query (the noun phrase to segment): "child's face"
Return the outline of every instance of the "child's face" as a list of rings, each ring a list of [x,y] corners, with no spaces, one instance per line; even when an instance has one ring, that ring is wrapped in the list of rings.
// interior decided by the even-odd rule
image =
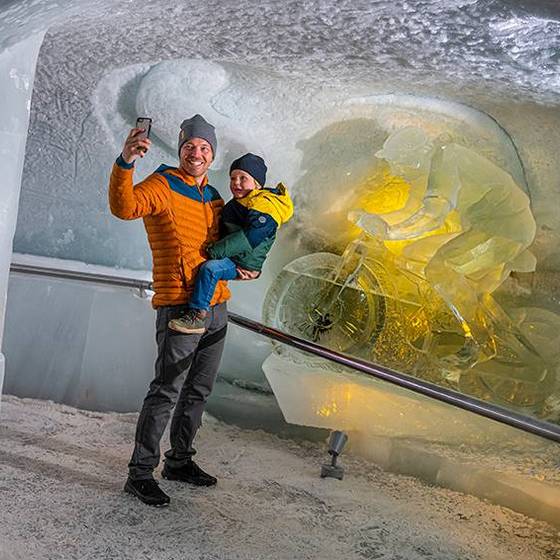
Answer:
[[[250,192],[258,187],[258,185],[251,175],[241,170],[233,170],[230,175],[230,189],[234,198],[243,198]]]

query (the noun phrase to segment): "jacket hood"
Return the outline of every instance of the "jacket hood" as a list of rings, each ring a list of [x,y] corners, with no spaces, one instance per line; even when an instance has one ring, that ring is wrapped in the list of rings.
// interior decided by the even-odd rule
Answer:
[[[294,206],[286,186],[282,183],[278,183],[275,189],[260,189],[252,191],[245,197],[237,201],[247,207],[270,215],[277,223],[280,226],[286,223],[292,217],[294,210]]]

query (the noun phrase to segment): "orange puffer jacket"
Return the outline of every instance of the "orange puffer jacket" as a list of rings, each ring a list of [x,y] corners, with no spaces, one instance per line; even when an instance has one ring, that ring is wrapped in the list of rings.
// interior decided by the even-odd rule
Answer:
[[[111,211],[115,216],[125,220],[143,218],[153,259],[153,288],[155,292],[152,302],[154,307],[183,304],[191,298],[198,266],[208,258],[205,251],[207,245],[216,241],[219,236],[219,221],[224,202],[217,191],[204,180],[202,186],[198,187],[193,178],[179,169],[162,165],[153,174],[133,187],[133,166],[128,166],[120,157],[113,167],[110,179],[109,200]],[[231,295],[224,280],[217,285],[211,305],[226,301]]]

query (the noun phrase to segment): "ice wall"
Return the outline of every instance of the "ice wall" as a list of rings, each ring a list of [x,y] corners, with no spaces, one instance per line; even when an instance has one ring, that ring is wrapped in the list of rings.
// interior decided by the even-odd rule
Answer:
[[[48,26],[60,20],[77,13],[85,4],[78,1],[69,2],[64,6],[39,0],[19,1],[5,1],[0,6],[0,86],[4,102],[0,108],[0,152],[2,156],[2,200],[0,204],[0,284],[0,351],[2,347],[9,266],[11,261],[12,245],[19,202],[23,162],[26,145],[31,101],[38,53]],[[4,354],[0,352],[0,394],[2,389],[5,364]],[[88,13],[87,7],[82,13]]]
[[[127,412],[138,410],[153,375],[153,367],[156,357],[155,332],[155,312],[151,305],[151,293],[139,289],[105,285],[63,278],[39,276],[13,272],[10,278],[9,298],[6,313],[7,327],[4,344],[10,362],[4,390],[10,394],[33,397],[64,403],[84,409]],[[228,334],[220,378],[227,381],[243,380],[243,386],[258,388],[261,382],[260,365],[271,351],[269,340],[260,337],[251,342],[251,351],[247,352],[247,334],[233,327]],[[105,267],[43,257],[14,254],[11,260],[19,265],[109,276],[147,281],[151,280],[151,273]],[[251,309],[240,310],[250,314]]]
[[[0,77],[2,77],[2,94],[3,100],[0,106],[0,172],[2,184],[0,202],[0,350],[2,346],[8,277],[12,251],[12,241],[15,230],[29,118],[30,106],[37,56],[44,34],[37,33],[20,42],[7,48],[0,52]],[[2,391],[5,365],[4,354],[0,351],[0,395]]]

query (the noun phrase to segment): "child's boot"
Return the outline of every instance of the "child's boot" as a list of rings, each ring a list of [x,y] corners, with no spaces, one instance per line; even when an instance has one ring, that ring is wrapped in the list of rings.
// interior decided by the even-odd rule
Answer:
[[[192,309],[187,311],[185,315],[179,318],[170,320],[168,324],[170,329],[186,334],[203,334],[206,329],[205,324],[208,313],[207,311],[198,309]]]

